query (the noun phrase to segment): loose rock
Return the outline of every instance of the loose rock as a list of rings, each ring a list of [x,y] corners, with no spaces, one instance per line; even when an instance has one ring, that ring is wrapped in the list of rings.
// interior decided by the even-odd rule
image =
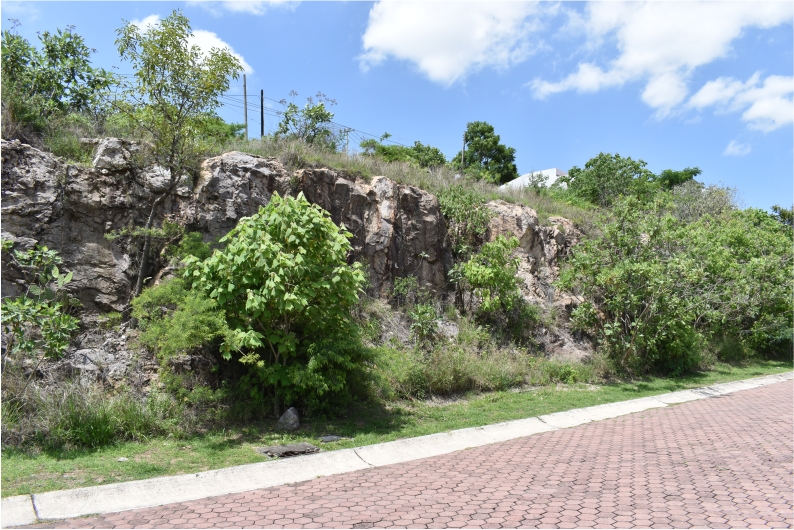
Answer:
[[[275,427],[276,430],[285,431],[293,431],[299,428],[300,424],[298,411],[294,407],[290,407],[279,419]]]

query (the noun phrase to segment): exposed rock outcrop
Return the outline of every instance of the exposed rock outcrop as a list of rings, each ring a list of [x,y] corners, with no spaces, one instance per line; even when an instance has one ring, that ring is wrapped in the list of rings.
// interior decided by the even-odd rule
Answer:
[[[353,260],[363,260],[368,266],[371,283],[376,292],[384,294],[395,277],[415,276],[420,285],[433,291],[442,290],[446,283],[446,273],[451,264],[451,255],[445,243],[446,228],[436,197],[422,189],[398,184],[384,177],[374,177],[370,183],[349,180],[328,169],[298,171],[297,176],[300,188],[308,200],[330,212],[335,223],[344,225],[352,234]]]
[[[507,237],[514,236],[520,241],[520,246],[515,252],[520,258],[518,274],[522,281],[521,289],[527,297],[551,304],[556,299],[552,283],[557,279],[559,272],[559,260],[567,254],[571,247],[579,241],[582,235],[569,220],[559,217],[550,218],[551,226],[540,225],[537,214],[532,208],[499,200],[489,202],[486,206],[496,214],[490,221],[486,241],[494,241],[499,235]]]
[[[344,225],[353,235],[351,260],[367,263],[371,284],[376,292],[385,294],[395,277],[414,275],[424,287],[435,291],[444,288],[450,256],[445,244],[445,225],[435,196],[417,188],[397,184],[384,177],[374,177],[371,183],[351,179],[328,169],[302,170],[291,176],[276,159],[233,152],[206,160],[195,183],[185,176],[175,195],[164,202],[157,217],[179,221],[192,231],[200,231],[208,242],[224,235],[244,217],[251,215],[269,202],[273,193],[296,195],[301,190],[308,200],[329,211],[335,223]],[[138,261],[137,251],[107,240],[106,233],[130,226],[144,226],[148,210],[168,175],[162,168],[135,168],[135,145],[116,139],[106,139],[96,143],[93,168],[64,164],[60,159],[18,142],[2,141],[2,235],[27,249],[38,243],[59,251],[66,270],[75,271],[68,288],[90,312],[122,311],[128,303]],[[20,294],[18,271],[4,269],[2,279],[3,297]],[[151,277],[159,277],[161,272],[151,270]]]

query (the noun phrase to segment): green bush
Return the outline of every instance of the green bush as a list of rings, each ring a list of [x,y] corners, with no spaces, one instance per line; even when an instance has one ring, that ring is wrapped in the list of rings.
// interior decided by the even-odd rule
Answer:
[[[672,207],[668,196],[661,194],[649,206],[632,197],[618,201],[605,221],[600,235],[577,246],[561,274],[559,286],[583,294],[588,301],[573,312],[574,328],[591,333],[619,366],[632,371],[676,374],[698,367],[712,337],[732,338],[757,351],[785,350],[791,342],[792,288],[792,231],[765,212],[753,209],[731,211],[718,219],[706,214],[689,224],[671,214]]]
[[[519,246],[519,242],[515,237],[507,238],[499,235],[494,241],[483,245],[478,253],[472,256],[468,261],[455,266],[451,273],[451,277],[463,291],[463,304],[461,309],[471,310],[476,302],[478,312],[485,315],[510,311],[520,303],[521,296],[517,274],[519,260],[511,254]]]
[[[568,176],[561,177],[559,181],[566,184],[571,193],[582,198],[595,205],[605,207],[610,206],[620,196],[628,196],[647,197],[653,194],[657,187],[653,185],[656,176],[646,168],[647,163],[641,160],[636,161],[628,157],[624,158],[617,154],[600,153],[595,157],[589,160],[583,170],[575,166],[570,169]]]
[[[72,272],[62,274],[57,266],[63,262],[57,252],[41,246],[25,251],[12,250],[13,243],[3,240],[3,257],[7,259],[7,265],[21,272],[24,276],[26,289],[24,294],[15,298],[3,297],[0,315],[5,342],[6,355],[19,358],[32,356],[39,357],[39,363],[45,357],[55,359],[61,356],[68,346],[72,336],[78,327],[78,320],[69,313],[70,309],[79,305],[79,301],[68,296],[64,288],[72,279]]]
[[[350,248],[350,234],[334,225],[327,212],[309,203],[303,196],[282,198],[274,194],[269,204],[254,215],[244,219],[220,241],[227,246],[204,260],[188,256],[185,277],[194,290],[202,292],[224,309],[229,327],[220,349],[225,359],[236,357],[251,368],[245,383],[253,399],[265,399],[264,390],[269,390],[277,412],[281,403],[290,404],[302,399],[311,402],[326,394],[341,395],[347,390],[346,376],[363,357],[351,311],[365,280],[360,264],[347,265],[346,258]]]
[[[191,291],[186,289],[184,280],[178,278],[169,280],[157,286],[144,290],[141,295],[132,301],[132,317],[137,319],[141,330],[139,341],[153,351],[164,366],[167,360],[177,355],[190,353],[210,344],[224,340],[229,333],[224,311],[219,308],[216,300],[207,298],[202,291]]]
[[[482,194],[461,184],[456,184],[443,188],[437,195],[440,209],[447,222],[447,233],[451,243],[453,251],[460,256],[465,256],[476,247],[488,228],[490,220],[494,215],[485,205]]]

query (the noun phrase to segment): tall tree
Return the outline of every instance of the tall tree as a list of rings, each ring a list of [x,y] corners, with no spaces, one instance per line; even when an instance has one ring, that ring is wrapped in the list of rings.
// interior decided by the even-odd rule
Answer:
[[[152,136],[152,158],[167,172],[168,182],[163,191],[155,195],[143,233],[144,245],[134,296],[140,295],[148,266],[152,228],[159,206],[176,191],[184,176],[196,167],[202,151],[201,137],[207,125],[207,119],[220,105],[218,97],[228,90],[231,79],[237,79],[242,70],[239,60],[226,49],[213,48],[207,51],[189,43],[192,32],[189,20],[178,9],[156,25],[143,28],[129,22],[117,30],[116,45],[121,58],[130,62],[135,74],[124,90],[125,98],[117,103],[119,110],[131,118]]]
[[[495,183],[504,183],[519,177],[515,161],[515,148],[504,146],[500,141],[500,136],[495,134],[493,126],[483,121],[468,122],[464,138],[466,146],[463,160],[465,169],[473,170],[479,178]],[[452,159],[452,163],[460,166],[461,154],[459,153]]]

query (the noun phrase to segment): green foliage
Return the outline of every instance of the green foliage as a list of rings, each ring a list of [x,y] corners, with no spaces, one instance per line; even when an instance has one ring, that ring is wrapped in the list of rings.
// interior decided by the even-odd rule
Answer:
[[[339,392],[345,387],[334,373],[349,371],[357,340],[356,330],[350,318],[350,310],[357,300],[364,278],[360,264],[347,265],[346,258],[350,250],[349,233],[335,226],[325,211],[309,203],[301,194],[295,199],[274,194],[269,204],[255,215],[244,219],[220,241],[227,246],[203,261],[188,257],[185,277],[195,289],[203,292],[225,309],[230,330],[220,349],[227,360],[239,354],[239,360],[251,368],[250,381],[254,397],[262,397],[256,387],[274,388],[281,399],[288,403],[312,393],[317,396],[329,391]],[[316,370],[320,366],[326,366],[322,372]]]
[[[128,61],[134,72],[133,80],[123,85],[125,100],[117,102],[118,110],[132,119],[151,135],[152,154],[156,162],[170,171],[171,179],[170,190],[174,189],[186,170],[193,167],[202,151],[201,136],[214,122],[208,119],[220,105],[219,98],[229,87],[230,79],[237,79],[242,69],[239,60],[227,50],[214,48],[205,53],[196,45],[189,46],[188,42],[193,33],[188,19],[180,11],[176,10],[157,24],[143,29],[129,22],[117,30],[116,44],[122,60]]]
[[[675,187],[690,181],[693,181],[695,177],[701,174],[703,172],[697,167],[692,168],[688,167],[682,170],[675,170],[667,169],[662,171],[654,180],[659,183],[659,184],[663,190],[670,191]]]
[[[281,121],[276,132],[276,137],[283,137],[297,139],[311,145],[315,145],[335,150],[337,146],[337,141],[330,126],[334,116],[326,107],[326,103],[330,106],[337,104],[334,100],[327,98],[323,93],[317,93],[318,100],[316,105],[312,97],[307,98],[307,104],[302,109],[293,103],[288,104]]]
[[[519,176],[515,163],[515,149],[504,145],[500,143],[500,136],[495,134],[494,127],[486,122],[477,121],[468,123],[464,137],[466,148],[463,159],[465,170],[473,171],[477,178],[493,183],[500,184],[513,180]],[[451,159],[451,163],[460,168],[461,153]]]
[[[519,247],[519,241],[515,237],[507,238],[503,236],[498,236],[495,241],[483,245],[478,253],[473,255],[468,261],[455,266],[449,275],[468,295],[468,303],[464,305],[462,309],[471,309],[474,301],[478,301],[477,311],[482,314],[489,314],[501,312],[508,312],[518,305],[522,299],[519,288],[519,280],[517,274],[519,262],[518,258],[512,256],[512,251]]]
[[[157,354],[159,360],[163,363],[176,355],[192,353],[215,342],[219,342],[225,338],[229,332],[224,313],[215,300],[207,298],[201,291],[190,291],[185,288],[185,281],[177,278],[145,290],[132,301],[132,316],[137,319],[141,332],[139,341]]]
[[[57,412],[53,416],[50,431],[46,433],[47,445],[56,447],[65,444],[80,447],[96,448],[111,445],[122,440],[142,440],[166,432],[180,416],[179,407],[166,396],[154,394],[144,399],[137,398],[125,392],[113,397],[94,393],[74,392],[65,395],[59,404]]]
[[[206,53],[196,45],[188,45],[189,39],[193,34],[189,21],[178,9],[158,23],[144,30],[129,22],[117,31],[116,45],[121,58],[129,62],[134,72],[134,77],[122,86],[125,98],[115,103],[116,109],[149,135],[151,156],[155,162],[168,170],[169,178],[168,184],[151,205],[144,231],[151,229],[158,208],[166,198],[173,194],[187,173],[196,171],[201,155],[208,149],[207,138],[217,123],[212,120],[215,110],[220,106],[219,97],[229,89],[230,79],[237,79],[242,69],[240,62],[229,50],[213,48]],[[144,278],[148,271],[151,236],[145,235],[141,262],[133,294],[137,296],[142,292]]]
[[[182,262],[189,256],[193,256],[200,260],[208,258],[211,254],[211,246],[203,241],[202,234],[198,232],[190,232],[183,234],[178,244],[170,243],[164,250],[165,256],[169,258],[171,262],[177,264]]]
[[[363,150],[363,155],[377,157],[389,162],[411,162],[423,168],[442,166],[446,163],[446,159],[441,151],[437,148],[427,145],[423,145],[420,141],[415,141],[413,146],[407,147],[396,145],[388,145],[373,139],[361,141],[360,146]]]
[[[392,298],[396,306],[411,305],[416,304],[422,296],[416,277],[412,276],[395,278],[392,290]]]
[[[655,187],[651,184],[656,178],[654,174],[645,168],[647,164],[641,160],[635,161],[630,158],[624,158],[617,154],[613,155],[604,153],[600,154],[586,163],[584,170],[574,166],[569,172],[568,176],[559,178],[558,182],[567,184],[569,190],[574,194],[597,206],[605,207],[609,206],[620,196],[635,196],[643,198],[647,198],[652,195]]]
[[[2,33],[2,94],[4,137],[9,137],[14,131],[6,130],[17,125],[30,128],[39,133],[43,131],[50,118],[57,115],[97,109],[107,94],[107,90],[115,80],[113,75],[103,69],[95,69],[90,66],[90,57],[93,50],[86,46],[82,37],[73,32],[74,27],[69,25],[65,31],[59,29],[54,33],[46,31],[39,34],[41,49],[37,49],[22,37],[15,33],[16,25]]]
[[[63,288],[72,280],[72,272],[62,274],[57,266],[62,262],[57,252],[46,247],[37,246],[27,251],[11,251],[12,243],[3,240],[3,253],[12,259],[10,265],[23,273],[27,287],[24,294],[15,298],[6,297],[2,301],[1,319],[5,340],[6,351],[12,356],[39,356],[40,360],[46,357],[56,359],[60,357],[69,345],[73,333],[77,330],[78,320],[68,313],[70,307],[78,305],[78,300],[68,297]]]
[[[670,214],[670,202],[666,196],[660,196],[649,206],[632,197],[618,201],[611,211],[611,218],[604,221],[600,235],[577,246],[561,274],[559,286],[582,293],[588,301],[573,312],[574,326],[595,336],[609,356],[625,369],[643,372],[652,370],[674,374],[689,370],[698,365],[707,342],[714,336],[738,340],[758,351],[784,347],[791,341],[792,279],[791,234],[767,213],[756,210],[733,211],[719,219],[705,215],[689,225]]]
[[[486,207],[482,195],[470,188],[461,184],[455,184],[444,188],[437,195],[440,209],[447,222],[447,233],[455,253],[462,256],[468,254],[477,244],[477,240],[482,238],[488,228],[490,220],[493,216],[493,212]]]
[[[245,123],[228,123],[216,114],[212,113],[208,113],[204,118],[201,129],[202,134],[209,138],[223,142],[235,138],[242,138],[244,134]]]
[[[407,313],[412,322],[410,329],[417,341],[421,343],[432,339],[436,336],[438,315],[435,307],[431,304],[417,304]]]
[[[673,207],[672,212],[677,219],[687,222],[696,221],[706,214],[715,217],[720,217],[738,208],[735,189],[714,185],[706,186],[694,180],[690,180],[672,189]]]
[[[791,208],[786,208],[778,205],[774,205],[771,209],[775,218],[782,224],[790,228],[794,227],[794,206]]]

